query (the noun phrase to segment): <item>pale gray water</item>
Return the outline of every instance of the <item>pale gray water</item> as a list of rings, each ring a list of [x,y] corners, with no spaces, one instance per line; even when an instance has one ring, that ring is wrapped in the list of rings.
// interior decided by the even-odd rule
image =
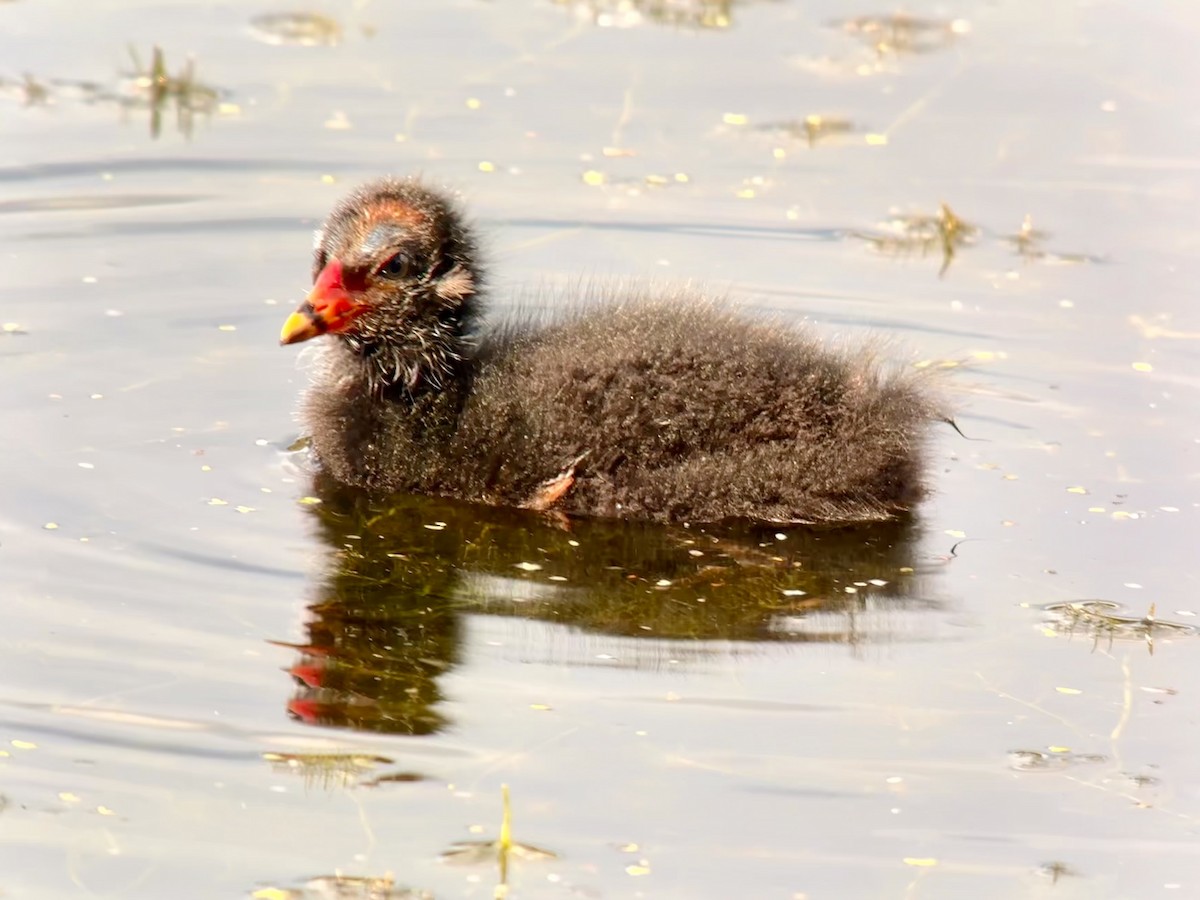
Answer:
[[[286,9],[259,3],[21,1],[0,5],[0,240],[6,271],[0,305],[4,481],[0,482],[0,569],[5,587],[0,686],[0,894],[6,898],[321,897],[320,875],[386,876],[439,897],[492,897],[497,867],[439,862],[453,842],[497,837],[502,783],[511,785],[514,839],[558,855],[512,865],[513,897],[1163,898],[1200,896],[1199,639],[1184,632],[1138,626],[1141,617],[1195,623],[1197,482],[1200,121],[1193,102],[1200,18],[1189,3],[907,3],[910,14],[969,26],[920,34],[928,53],[880,53],[828,22],[888,10],[829,2],[714,5],[717,29],[659,24],[616,1],[597,17],[549,0],[320,4],[343,32],[336,46],[268,45],[250,20]],[[598,575],[601,562],[659,578],[658,537],[580,529],[581,569],[570,568],[559,536],[480,531],[486,516],[416,505],[410,522],[450,522],[436,541],[402,518],[349,541],[378,567],[411,530],[412,559],[395,570],[404,615],[429,608],[431,620],[389,619],[390,593],[365,589],[348,608],[330,551],[289,456],[302,373],[275,336],[308,279],[310,229],[350,184],[383,172],[420,172],[461,189],[487,233],[498,303],[600,278],[692,279],[843,337],[885,332],[911,358],[959,361],[964,440],[946,429],[935,446],[938,495],[881,560],[803,555],[827,596],[887,570],[852,606],[748,616],[741,607],[639,606]],[[156,43],[173,74],[191,53],[214,108],[181,130],[169,106],[158,139],[119,73],[133,44],[146,64]],[[854,233],[877,234],[889,211],[933,213],[941,201],[983,230],[939,279],[937,255],[877,253]],[[327,721],[393,723],[381,731],[311,726],[286,715],[318,709],[309,655],[328,636],[352,692],[335,694]],[[1093,641],[1083,621],[1069,638],[1052,602],[1114,600],[1132,620]],[[300,776],[263,753],[357,752],[354,773]],[[857,129],[811,146],[775,125],[815,114],[844,117]],[[1029,214],[1051,256],[1023,260],[1006,240]]]

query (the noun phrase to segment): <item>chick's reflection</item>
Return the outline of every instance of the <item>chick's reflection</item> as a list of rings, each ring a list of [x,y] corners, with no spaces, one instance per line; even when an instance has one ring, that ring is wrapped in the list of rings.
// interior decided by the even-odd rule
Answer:
[[[609,638],[615,657],[646,659],[647,640],[672,643],[675,657],[723,652],[724,642],[774,641],[844,643],[891,637],[889,624],[899,612],[926,608],[914,555],[915,524],[911,520],[853,528],[783,528],[768,525],[674,528],[609,520],[557,519],[526,512],[402,495],[379,499],[318,476],[312,490],[321,501],[309,510],[331,557],[310,609],[306,639],[289,671],[298,686],[288,708],[291,715],[311,724],[415,735],[434,733],[447,723],[439,710],[439,676],[458,661],[465,616],[482,613],[548,620]],[[579,636],[579,664],[595,655],[595,637]],[[803,627],[819,615],[820,627]]]

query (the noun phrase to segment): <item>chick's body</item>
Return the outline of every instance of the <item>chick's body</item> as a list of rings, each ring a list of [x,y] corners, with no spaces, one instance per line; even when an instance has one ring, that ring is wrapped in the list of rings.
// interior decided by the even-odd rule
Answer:
[[[568,313],[558,324],[481,328],[474,241],[447,199],[417,182],[388,180],[362,189],[332,214],[317,254],[318,287],[333,261],[368,273],[386,253],[358,265],[356,253],[382,226],[370,206],[416,211],[404,215],[434,237],[409,247],[417,232],[390,221],[410,278],[377,291],[369,275],[342,278],[364,296],[367,308],[333,338],[303,412],[318,458],[336,479],[375,490],[427,493],[488,503],[672,522],[705,522],[737,517],[776,521],[839,522],[879,520],[907,512],[926,492],[924,455],[928,430],[945,412],[924,376],[883,366],[870,351],[833,350],[799,328],[743,317],[694,292],[611,297]]]

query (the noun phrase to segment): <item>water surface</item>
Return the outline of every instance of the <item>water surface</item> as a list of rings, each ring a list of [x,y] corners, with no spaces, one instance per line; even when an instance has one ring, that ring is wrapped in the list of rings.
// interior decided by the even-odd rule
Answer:
[[[0,559],[5,589],[0,715],[0,893],[9,897],[492,897],[501,873],[491,850],[454,846],[498,839],[507,783],[515,847],[506,876],[514,897],[1154,898],[1200,893],[1196,595],[1198,172],[1194,50],[1200,18],[1186,3],[907,3],[907,18],[839,3],[326,2],[291,20],[271,4],[25,1],[0,6],[0,239],[7,271],[0,307],[6,476],[0,484]],[[496,304],[561,304],[588,279],[689,280],[845,341],[886,333],[899,360],[949,366],[967,440],[944,428],[932,449],[938,493],[911,523],[863,530],[672,530],[543,519],[407,497],[380,504],[311,480],[291,446],[304,370],[276,341],[280,322],[305,289],[311,228],[350,185],[383,172],[418,172],[461,189],[485,232]],[[934,217],[941,202],[969,225],[947,261]]]

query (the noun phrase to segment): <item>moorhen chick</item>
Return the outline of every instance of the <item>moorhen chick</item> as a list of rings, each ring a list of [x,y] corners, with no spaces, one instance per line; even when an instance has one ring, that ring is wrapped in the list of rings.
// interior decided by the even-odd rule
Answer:
[[[498,505],[666,522],[712,522],[732,518],[805,523],[883,520],[908,511],[926,492],[923,454],[930,426],[946,414],[926,375],[884,368],[869,351],[834,350],[797,328],[740,317],[711,300],[680,289],[655,296],[631,293],[603,302],[579,303],[554,325],[514,321],[487,328],[482,324],[482,275],[471,230],[452,197],[416,179],[383,179],[362,186],[337,205],[316,235],[312,292],[282,327],[281,343],[289,344],[328,334],[315,382],[306,396],[302,417],[319,462],[336,480],[377,492],[416,492]]]

